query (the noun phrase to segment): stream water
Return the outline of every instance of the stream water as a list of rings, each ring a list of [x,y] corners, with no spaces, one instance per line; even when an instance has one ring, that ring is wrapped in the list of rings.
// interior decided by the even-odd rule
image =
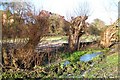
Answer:
[[[80,57],[80,61],[87,62],[91,60],[97,56],[98,55],[102,54],[104,52],[93,52],[95,53],[87,54],[86,54]],[[64,66],[68,65],[69,63],[70,65],[70,61],[66,60],[64,63]]]
[[[103,54],[103,52],[93,52],[95,53],[87,54],[86,54],[80,57],[80,61],[87,62],[91,60],[97,56],[98,55]],[[81,77],[81,78],[85,76],[87,72],[88,72],[92,69],[90,67],[90,69],[83,71],[83,73],[81,73],[81,75],[78,76]],[[65,67],[67,65],[71,63],[69,61],[65,61],[64,64]],[[93,62],[90,66],[94,65],[94,64]],[[72,75],[73,78],[76,76]],[[69,74],[66,76],[71,76]]]
[[[93,52],[95,53],[87,54],[86,54],[80,57],[80,61],[82,61],[86,62],[92,60],[92,58],[96,57],[98,55],[102,54],[102,52]]]

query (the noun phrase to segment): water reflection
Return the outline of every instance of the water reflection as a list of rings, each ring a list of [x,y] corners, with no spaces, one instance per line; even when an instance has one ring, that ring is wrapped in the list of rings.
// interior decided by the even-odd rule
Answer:
[[[97,52],[90,54],[86,54],[80,57],[80,61],[82,61],[86,62],[92,60],[92,58],[96,57],[98,55],[102,54],[102,52]]]

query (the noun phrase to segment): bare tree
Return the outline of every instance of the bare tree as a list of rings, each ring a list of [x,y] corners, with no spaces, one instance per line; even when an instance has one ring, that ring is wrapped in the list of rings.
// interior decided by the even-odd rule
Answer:
[[[118,16],[118,8],[119,10],[118,5],[119,0],[112,0],[108,2],[106,2],[104,3],[104,7],[106,14],[107,12],[108,17],[110,20],[110,24],[111,26],[114,22],[112,21],[116,18],[117,20]]]
[[[103,31],[101,35],[100,46],[103,48],[109,48],[115,44],[117,44],[115,43],[119,41],[118,36],[119,38],[118,33],[118,26],[115,25],[117,24],[114,24],[110,26],[104,30],[104,33]]]
[[[31,20],[31,16],[28,15],[29,12],[31,12],[31,8],[30,3],[28,6],[28,3],[22,2],[12,2],[10,3],[2,3],[1,6],[3,6],[5,8],[3,12],[3,21],[2,19],[3,23],[3,26],[2,24],[3,28],[3,34],[4,32],[3,36],[9,38],[7,37],[14,38],[20,35],[21,34],[17,34],[21,32],[17,32],[20,31],[19,26],[19,25],[24,24],[25,25],[24,21],[25,22],[26,21],[27,22]],[[7,36],[4,36],[5,35]]]
[[[79,3],[75,9],[73,9],[76,15],[79,16],[90,16],[91,12],[90,10],[90,6],[88,2],[82,2],[80,5]]]
[[[69,38],[68,42],[69,44],[69,48],[70,52],[72,52],[78,50],[79,50],[80,37],[84,34],[85,34],[87,25],[85,21],[87,20],[90,12],[89,10],[90,10],[87,3],[86,2],[84,3],[79,5],[78,8],[74,9],[73,13],[74,12],[77,16],[78,17],[72,18],[72,20],[70,22],[69,31],[68,32]]]
[[[115,43],[119,41],[118,39],[119,35],[118,36],[119,32],[119,27],[118,29],[119,21],[119,10],[118,6],[119,2],[117,5],[118,0],[113,0],[115,1],[111,0],[111,2],[107,4],[110,4],[110,6],[105,7],[105,10],[109,12],[108,14],[111,14],[109,13],[113,12],[112,14],[112,16],[114,12],[115,15],[113,16],[116,17],[117,20],[113,23],[112,21],[111,24],[112,25],[110,25],[103,31],[102,32],[100,36],[101,36],[100,41],[100,46],[103,48],[109,48],[115,44]],[[118,15],[117,12],[117,7],[118,9]],[[114,7],[113,9],[111,6],[111,5]]]
[[[25,44],[25,46],[16,49],[13,49],[9,51],[9,54],[11,54],[11,57],[12,57],[12,65],[14,65],[15,67],[21,67],[18,64],[23,64],[24,65],[24,68],[29,68],[29,67],[32,67],[30,66],[32,64],[32,62],[34,62],[35,58],[34,58],[36,55],[35,54],[37,53],[34,50],[37,45],[40,42],[40,39],[42,39],[42,38],[48,31],[49,28],[48,27],[50,27],[48,26],[49,25],[49,20],[48,20],[49,15],[43,14],[43,13],[40,13],[39,15],[35,15],[32,13],[32,10],[30,4],[28,4],[27,2],[25,6],[22,3],[21,4],[14,4],[13,6],[14,6],[12,11],[10,10],[10,7],[8,7],[8,10],[11,11],[10,13],[10,17],[11,17],[11,15],[13,15],[13,17],[12,17],[14,21],[13,23],[8,23],[9,24],[9,27],[7,25],[4,24],[3,25],[4,28],[3,28],[4,33],[6,33],[6,37],[7,39],[9,38],[8,36],[10,36],[10,38],[14,39],[16,36],[21,38],[25,37],[25,38],[28,37],[29,39],[28,42]],[[3,54],[6,54],[6,52],[3,52]],[[4,62],[5,62],[5,58],[4,58]],[[9,59],[6,60],[11,61]],[[19,63],[19,61],[21,62]],[[5,56],[2,56],[5,57]],[[13,13],[12,12],[13,11]],[[8,16],[7,16],[9,18]],[[24,58],[22,59],[22,58]],[[9,3],[10,4],[10,3]],[[13,10],[14,10],[14,11]],[[8,19],[7,19],[8,20]],[[5,30],[6,29],[6,30]],[[12,35],[12,36],[11,36]],[[24,35],[24,36],[23,36]],[[4,36],[3,36],[4,37]],[[34,59],[33,59],[34,58]],[[9,63],[9,62],[8,63]]]

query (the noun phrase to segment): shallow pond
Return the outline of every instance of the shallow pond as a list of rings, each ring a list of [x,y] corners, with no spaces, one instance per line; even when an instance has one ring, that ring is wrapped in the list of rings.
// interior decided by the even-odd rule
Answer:
[[[87,54],[86,54],[80,57],[80,61],[82,61],[86,62],[92,60],[92,58],[96,57],[98,55],[102,54],[104,52],[93,52],[95,53]]]

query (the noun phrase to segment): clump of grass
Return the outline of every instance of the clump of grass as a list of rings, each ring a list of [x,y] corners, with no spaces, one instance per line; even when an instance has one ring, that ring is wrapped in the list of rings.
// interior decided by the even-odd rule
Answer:
[[[87,51],[79,51],[75,52],[68,57],[67,59],[73,62],[75,62],[79,60],[80,56],[81,56],[87,53],[85,52]]]

